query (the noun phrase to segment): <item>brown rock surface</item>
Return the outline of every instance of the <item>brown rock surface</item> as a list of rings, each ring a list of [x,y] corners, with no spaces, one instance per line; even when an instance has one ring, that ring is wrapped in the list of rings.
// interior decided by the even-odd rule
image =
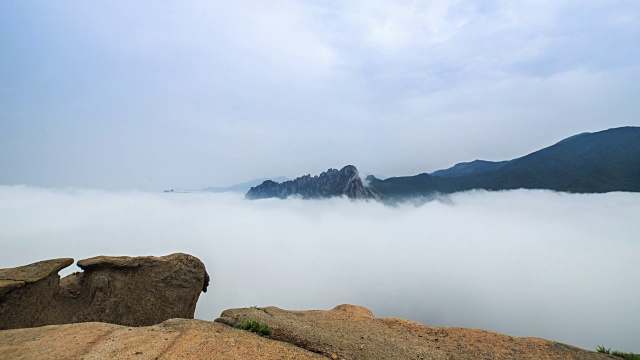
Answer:
[[[157,325],[146,327],[131,327],[102,323],[82,323],[0,331],[0,358],[5,359],[120,359],[246,359],[327,359],[321,356],[289,344],[264,338],[249,332],[235,329],[221,324],[197,320],[171,319]]]
[[[366,308],[350,305],[341,305],[329,311],[287,311],[274,307],[225,310],[217,321],[233,326],[248,320],[255,320],[270,327],[273,332],[271,338],[290,343],[330,358],[347,359],[554,359],[611,359],[610,356],[551,341],[534,338],[517,338],[489,331],[447,327],[433,328],[407,320],[388,318],[377,318]]]
[[[96,321],[135,326],[153,325],[171,318],[193,318],[200,291],[206,291],[209,278],[201,261],[190,255],[178,253],[160,257],[109,257],[103,256],[82,260],[77,263],[84,271],[70,275],[60,280],[58,271],[72,263],[74,259],[54,259],[16,268],[0,270],[0,329],[11,329],[46,325]]]

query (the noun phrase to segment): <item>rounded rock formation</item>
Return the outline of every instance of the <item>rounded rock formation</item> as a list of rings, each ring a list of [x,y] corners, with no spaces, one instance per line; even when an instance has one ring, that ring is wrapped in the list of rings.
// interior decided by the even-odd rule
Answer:
[[[204,264],[194,256],[177,253],[161,257],[117,257],[101,256],[78,261],[78,266],[85,271],[72,274],[61,280],[57,272],[73,263],[73,259],[54,259],[16,268],[0,270],[0,330],[82,322],[104,322],[132,326],[143,326],[157,324],[172,318],[193,318],[200,292],[206,291],[209,280]]]

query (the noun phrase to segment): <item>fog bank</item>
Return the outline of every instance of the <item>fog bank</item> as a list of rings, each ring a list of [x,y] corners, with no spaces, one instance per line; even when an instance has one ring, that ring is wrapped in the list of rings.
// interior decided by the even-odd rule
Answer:
[[[433,326],[455,326],[486,329],[517,336],[541,337],[593,350],[596,344],[640,353],[640,289],[637,285],[640,269],[637,255],[640,250],[640,194],[620,193],[580,195],[543,191],[465,192],[419,206],[386,207],[376,202],[354,202],[343,198],[317,201],[267,199],[249,202],[237,194],[114,192],[68,189],[48,189],[0,185],[0,268],[11,267],[56,257],[72,257],[76,260],[99,255],[165,255],[176,251],[194,254],[204,262],[212,279],[208,292],[200,297],[196,317],[212,321],[225,308],[274,305],[286,309],[329,309],[341,303],[359,304],[372,310],[377,317],[402,317]],[[77,270],[74,266],[64,270],[63,275]]]

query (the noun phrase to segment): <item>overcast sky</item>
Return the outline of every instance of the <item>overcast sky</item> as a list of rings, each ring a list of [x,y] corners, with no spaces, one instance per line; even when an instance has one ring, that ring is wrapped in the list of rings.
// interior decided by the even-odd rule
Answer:
[[[24,1],[0,1],[0,184],[155,190],[172,187],[195,188],[226,185],[266,176],[296,176],[354,164],[363,172],[392,176],[428,172],[473,159],[502,160],[520,156],[577,133],[640,123],[640,4],[637,0],[565,1],[319,1]]]

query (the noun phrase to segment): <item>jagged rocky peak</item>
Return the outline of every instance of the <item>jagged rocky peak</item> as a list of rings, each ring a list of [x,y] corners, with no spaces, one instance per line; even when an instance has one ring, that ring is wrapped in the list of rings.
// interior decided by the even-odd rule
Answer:
[[[257,186],[251,188],[245,197],[249,199],[279,198],[283,199],[293,195],[299,196],[303,198],[325,198],[339,196],[346,196],[352,199],[373,199],[380,200],[379,194],[364,185],[355,166],[348,165],[339,170],[335,169],[329,169],[317,176],[306,175],[293,180],[280,183],[268,180]]]

